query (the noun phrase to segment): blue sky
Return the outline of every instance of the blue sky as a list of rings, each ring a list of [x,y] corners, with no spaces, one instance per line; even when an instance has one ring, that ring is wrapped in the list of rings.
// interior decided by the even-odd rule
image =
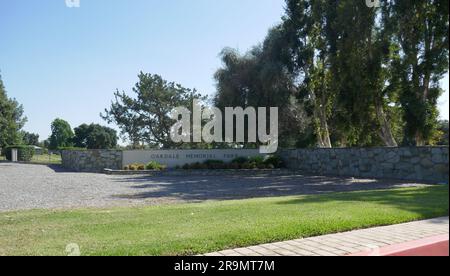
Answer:
[[[50,134],[50,122],[57,117],[65,119],[74,127],[84,123],[105,123],[98,115],[108,106],[116,89],[130,91],[137,80],[138,71],[161,74],[167,80],[179,82],[185,87],[194,88],[205,94],[213,94],[215,90],[213,74],[221,64],[217,54],[227,45],[244,51],[262,40],[270,27],[278,23],[283,13],[284,0],[93,0],[80,0],[81,8],[67,8],[64,0],[0,0],[0,71],[9,96],[15,98],[24,105],[26,115],[29,119],[25,129],[39,134],[43,140]],[[441,100],[443,117],[448,119],[448,75],[443,84],[447,91]]]

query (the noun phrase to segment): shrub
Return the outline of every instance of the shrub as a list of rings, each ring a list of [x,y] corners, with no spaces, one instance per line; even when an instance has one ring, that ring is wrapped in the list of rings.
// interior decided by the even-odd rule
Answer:
[[[226,166],[225,162],[221,160],[206,160],[203,165],[208,169],[213,169],[211,170],[218,169],[224,169]]]
[[[241,168],[241,165],[238,163],[230,163],[228,167],[230,169],[232,169],[237,170]]]
[[[128,165],[130,171],[138,171],[145,170],[145,166],[144,164],[134,163],[136,164],[132,164]]]
[[[253,164],[257,166],[259,166],[263,164],[264,164],[264,157],[262,156],[256,156],[249,158],[248,162]]]
[[[208,169],[208,165],[201,163],[197,162],[193,164],[190,167],[190,169],[197,170],[204,170]]]
[[[145,167],[145,169],[150,170],[164,170],[165,168],[165,166],[154,161],[152,161],[148,163]]]
[[[257,168],[262,170],[267,169],[267,165],[263,163],[259,164],[256,164]]]
[[[125,166],[124,169],[126,171],[130,170],[130,167],[129,166]]]
[[[30,146],[22,145],[18,145],[16,146],[9,146],[4,149],[4,154],[7,160],[12,161],[12,149],[17,149],[18,151],[18,161],[23,162],[27,162],[31,161],[34,155],[35,151],[34,152],[34,147]]]
[[[248,162],[245,163],[240,166],[241,169],[250,170],[248,169],[253,169],[252,164]]]
[[[266,158],[264,161],[265,164],[268,165],[272,165],[274,169],[275,168],[280,168],[284,167],[284,164],[282,159],[277,155],[271,155],[267,157]]]
[[[236,170],[240,169],[249,170],[259,169],[261,170],[266,169],[270,169],[281,168],[283,163],[281,159],[277,156],[267,156],[265,159],[262,155],[249,158],[243,157],[239,157],[235,159],[230,163],[226,163],[221,160],[208,160],[201,163],[185,164],[181,169],[188,170],[204,170],[208,169],[210,170],[231,169]]]
[[[241,165],[248,162],[249,161],[247,157],[238,157],[236,158],[231,162],[237,164],[241,164]]]

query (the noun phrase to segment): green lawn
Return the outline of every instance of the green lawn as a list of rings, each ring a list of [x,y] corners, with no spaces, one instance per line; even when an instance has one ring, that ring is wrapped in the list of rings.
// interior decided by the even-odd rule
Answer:
[[[48,164],[61,164],[61,157],[62,156],[53,154],[51,155],[43,154],[45,155],[34,155],[31,161],[31,163]]]
[[[300,196],[176,205],[132,208],[92,209],[57,211],[45,211],[41,210],[0,213],[0,255],[63,255],[67,244],[72,243],[80,244],[82,255],[185,255],[203,253],[224,249],[299,238],[374,226],[393,224],[448,215],[449,198],[448,186],[432,186],[432,187],[330,194],[317,196]]]
[[[61,157],[62,156],[53,154],[51,155],[43,154],[45,155],[34,155],[32,159],[29,163],[45,164],[56,165],[61,164]],[[6,159],[4,156],[0,156],[0,161],[6,161]]]

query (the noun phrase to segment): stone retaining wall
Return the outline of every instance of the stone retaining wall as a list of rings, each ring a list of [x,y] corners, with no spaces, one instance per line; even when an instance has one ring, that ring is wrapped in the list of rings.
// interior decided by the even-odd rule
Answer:
[[[280,153],[289,168],[309,174],[323,175],[346,176],[369,178],[376,178],[395,179],[419,181],[438,183],[448,183],[449,179],[449,147],[406,147],[404,148],[355,148],[333,149],[304,149],[284,150]]]
[[[107,168],[110,169],[118,170],[122,169],[123,157],[123,152],[118,150],[88,150],[84,151],[62,151],[61,155],[62,157],[62,163],[63,167],[67,169],[72,170],[79,172],[103,172],[103,170]]]
[[[284,150],[280,152],[288,168],[305,174],[362,177],[367,178],[378,178],[408,180],[437,183],[449,183],[449,151],[448,147],[416,147],[394,148],[354,148],[332,149],[300,149]],[[122,170],[124,163],[124,152],[117,150],[90,150],[86,151],[62,151],[62,163],[65,168],[81,172],[103,172],[105,168],[115,170]]]

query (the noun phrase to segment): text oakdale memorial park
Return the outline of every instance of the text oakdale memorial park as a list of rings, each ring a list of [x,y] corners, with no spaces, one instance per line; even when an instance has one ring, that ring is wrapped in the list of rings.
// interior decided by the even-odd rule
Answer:
[[[278,107],[270,107],[270,116],[269,125],[267,125],[267,117],[268,115],[266,107],[259,107],[257,110],[253,107],[247,107],[245,110],[241,107],[225,107],[225,140],[223,134],[223,115],[221,110],[216,107],[207,107],[203,108],[198,100],[193,100],[193,111],[185,107],[178,107],[173,110],[171,114],[171,118],[177,121],[172,127],[170,135],[173,142],[178,143],[199,143],[203,142],[208,143],[257,143],[257,138],[262,145],[259,150],[261,154],[271,154],[276,152],[278,148]],[[245,120],[246,116],[248,121],[247,128],[247,141],[245,141]],[[269,128],[269,133],[266,132]]]

